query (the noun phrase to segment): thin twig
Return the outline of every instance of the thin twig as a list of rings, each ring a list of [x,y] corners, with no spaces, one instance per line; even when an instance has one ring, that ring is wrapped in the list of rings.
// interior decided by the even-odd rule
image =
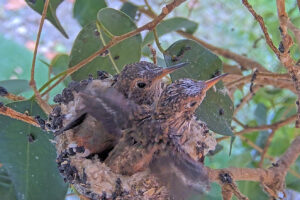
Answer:
[[[4,97],[13,101],[20,101],[25,100],[25,98],[21,96],[15,95],[11,93],[6,93],[8,94],[2,97]]]
[[[252,88],[253,92],[250,92],[242,98],[239,104],[238,104],[234,110],[233,116],[237,116],[236,115],[240,109],[242,109],[244,105],[250,101],[254,95],[261,87],[260,85],[256,85]]]
[[[148,46],[150,50],[152,55],[152,59],[154,64],[157,64],[156,50],[153,48],[151,44],[146,45]]]
[[[266,155],[268,149],[274,136],[276,131],[278,130],[276,129],[272,129],[272,130],[268,137],[263,150],[261,154],[261,159],[258,165],[261,169],[263,166],[264,159]]]
[[[243,128],[245,129],[246,127],[244,124],[235,117],[232,118],[233,120],[234,121]]]
[[[257,72],[256,75],[256,79],[274,79],[278,80],[279,79],[290,79],[288,74],[269,73],[263,73]],[[226,86],[230,88],[237,87],[238,85],[247,83],[251,82],[251,80],[253,76],[253,74],[252,74],[245,76],[241,76],[241,78],[228,83],[226,83]]]
[[[99,33],[99,38],[101,41],[104,47],[106,44],[105,40],[101,32],[102,29],[104,32],[105,28],[98,22],[96,22],[97,29]],[[120,72],[120,71],[117,66],[112,56],[111,52],[109,52],[108,55],[111,62],[117,74],[121,73]],[[112,36],[113,38],[113,35]]]
[[[263,153],[263,149],[247,138],[242,135],[239,135],[240,139],[246,143],[251,147],[257,151],[261,154]],[[270,156],[267,154],[265,154],[265,158],[267,158],[273,162],[274,161],[276,160],[271,156]]]
[[[149,12],[156,16],[156,14],[153,10],[148,1],[149,0],[144,0],[144,2]]]
[[[253,7],[249,4],[248,0],[242,0],[242,2],[249,11],[258,22],[263,32],[266,39],[266,41],[269,46],[278,57],[279,57],[280,53],[278,49],[277,49],[273,43],[272,39],[270,37],[266,26],[265,26],[263,18],[258,14],[254,11]]]
[[[237,135],[242,135],[247,133],[257,131],[268,130],[277,129],[281,127],[291,123],[295,121],[297,119],[297,115],[294,115],[284,120],[282,120],[278,122],[274,123],[270,125],[265,125],[253,127],[247,127],[247,128],[242,130],[242,131],[237,132],[233,135],[239,136]],[[217,142],[219,142],[225,139],[232,138],[228,136],[222,136],[224,137],[217,138]]]
[[[164,49],[162,47],[159,41],[159,37],[157,33],[156,28],[154,28],[153,31],[154,37],[156,44],[156,45],[162,54],[165,54],[166,53]]]
[[[44,4],[44,6],[41,19],[37,36],[37,39],[35,45],[34,53],[32,63],[31,74],[30,85],[33,89],[38,103],[44,111],[45,112],[48,114],[50,113],[52,109],[51,108],[42,98],[38,90],[37,89],[35,79],[35,66],[37,53],[40,37],[44,22],[46,16],[49,3],[49,0],[46,0]]]
[[[49,93],[52,89],[56,87],[61,81],[58,81],[54,83],[54,84],[49,87],[48,88],[48,89],[41,94],[42,97]],[[66,75],[65,75],[61,77],[61,80],[64,80],[66,77]]]
[[[3,115],[8,116],[8,117],[22,121],[37,127],[41,127],[40,126],[33,117],[27,115],[16,111],[10,108],[3,105],[1,106],[0,107],[0,114]]]

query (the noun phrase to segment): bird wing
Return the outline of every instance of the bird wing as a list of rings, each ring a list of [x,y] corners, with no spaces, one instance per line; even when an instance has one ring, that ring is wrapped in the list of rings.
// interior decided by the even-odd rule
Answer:
[[[84,92],[79,93],[80,97],[83,99],[83,103],[85,107],[83,111],[93,116],[97,120],[101,122],[106,130],[111,133],[117,134],[121,134],[122,129],[131,127],[134,116],[133,113],[139,109],[139,106],[133,102],[125,98],[123,95],[113,88],[109,88],[105,90],[100,89],[95,92],[94,95]]]
[[[174,147],[166,151],[162,151],[155,156],[150,164],[150,170],[155,176],[159,178],[160,182],[164,185],[169,189],[170,193],[174,199],[179,200],[187,199],[192,196],[202,194],[208,188],[209,184],[207,173],[202,163],[197,162],[191,158],[188,154],[179,149],[174,149]]]

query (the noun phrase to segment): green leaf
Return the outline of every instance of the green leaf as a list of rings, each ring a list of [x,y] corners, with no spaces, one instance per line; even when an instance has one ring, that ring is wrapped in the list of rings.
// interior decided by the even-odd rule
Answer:
[[[55,160],[56,156],[56,152],[53,144],[48,140],[53,138],[50,135],[40,129],[23,122],[4,116],[0,116],[0,124],[1,128],[0,133],[0,161],[7,170],[7,172],[13,183],[17,198],[27,200],[53,200],[51,199],[63,200],[65,196],[67,188],[61,176],[59,175]],[[7,106],[12,108],[20,112],[28,111],[31,116],[39,115],[44,118],[46,117],[39,106],[34,101],[22,101],[9,104]],[[31,143],[28,138],[30,134],[36,139]]]
[[[185,18],[181,17],[174,17],[161,22],[161,23],[157,25],[156,29],[159,37],[171,32],[179,30],[182,30],[188,33],[192,34],[197,30],[198,24],[195,22]],[[148,32],[144,39],[142,46],[144,46],[154,41],[154,35],[152,31],[150,32]]]
[[[292,189],[298,192],[300,192],[300,182],[299,178],[298,178],[293,175],[289,173],[288,172],[286,179],[286,184],[287,188]]]
[[[230,144],[229,155],[230,156],[231,156],[233,145],[234,142],[236,138],[236,136],[231,136]]]
[[[259,183],[255,182],[245,181],[241,181],[243,182],[238,182],[238,187],[242,194],[243,194],[249,198],[251,200],[267,200],[269,199],[266,193],[264,193]]]
[[[178,70],[171,74],[172,80],[176,80],[182,78],[191,78],[197,80],[206,80],[211,78],[217,74],[220,74],[222,70],[222,64],[220,59],[214,54],[207,49],[202,46],[194,41],[185,39],[186,40],[180,40],[171,45],[166,51],[165,60],[167,67],[181,62],[190,62],[189,66],[185,67],[184,69]],[[222,135],[233,135],[231,128],[231,123],[233,112],[233,104],[230,98],[227,94],[222,83],[217,83],[215,92],[214,89],[210,89],[202,103],[199,107],[196,112],[197,117],[201,120],[207,123],[208,127],[213,131]]]
[[[56,10],[57,8],[63,0],[50,0],[49,5],[47,12],[46,18],[67,38],[69,37],[61,25],[56,15]],[[25,0],[28,5],[34,10],[40,14],[42,14],[44,6],[44,0]]]
[[[13,94],[18,95],[24,92],[32,90],[31,89],[31,87],[29,85],[29,81],[25,80],[15,79],[17,80],[8,80],[0,81],[0,86],[4,87],[8,92]],[[11,102],[13,101],[3,97],[0,97],[0,102],[3,102],[5,104]]]
[[[258,124],[259,125],[265,125],[267,122],[267,113],[268,109],[267,108],[264,104],[260,103],[258,104],[257,105],[255,111],[255,117]]]
[[[196,200],[203,199],[206,200],[220,200],[224,199],[222,197],[221,186],[220,188],[219,184],[215,183],[211,183],[211,187],[210,191],[207,192],[203,198],[196,198],[192,200]]]
[[[29,85],[29,81],[27,80],[23,80],[18,79],[14,80],[8,80],[0,81],[0,86],[1,86],[7,89],[8,92],[17,95],[21,94],[23,92],[31,90],[31,87]]]
[[[134,20],[138,10],[138,7],[133,4],[129,2],[125,2],[122,6],[120,10],[126,14],[130,17],[131,17],[132,20]]]
[[[7,171],[3,166],[1,167],[0,168],[0,192],[1,200],[17,200],[13,184],[8,174],[7,175]]]
[[[89,56],[104,46],[102,41],[100,37],[102,36],[106,44],[111,40],[103,30],[104,29],[114,35],[117,36],[121,35],[136,29],[137,28],[134,22],[125,14],[117,10],[110,8],[103,8],[98,13],[98,23],[100,23],[102,28],[99,35],[98,27],[94,22],[84,27],[79,34],[76,39],[71,52],[70,59],[69,67],[73,66]],[[86,79],[90,73],[91,74],[96,75],[97,70],[103,70],[109,72],[107,73],[115,74],[121,71],[123,67],[127,64],[137,62],[140,60],[141,54],[141,43],[142,41],[140,33],[123,41],[109,49],[109,54],[106,56],[101,56],[101,55],[89,63],[79,70],[72,74],[72,80],[79,80]]]
[[[84,26],[96,20],[97,18],[97,12],[101,9],[107,7],[105,0],[76,0],[74,5],[73,14],[74,18],[76,18],[80,25],[83,26]]]

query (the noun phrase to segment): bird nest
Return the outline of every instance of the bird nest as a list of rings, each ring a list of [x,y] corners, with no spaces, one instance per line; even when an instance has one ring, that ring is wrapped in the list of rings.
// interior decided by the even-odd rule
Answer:
[[[55,138],[56,143],[58,168],[65,181],[73,185],[80,194],[91,199],[177,199],[169,193],[168,188],[159,182],[158,178],[151,174],[149,169],[137,172],[130,176],[119,174],[114,172],[106,165],[105,160],[110,156],[109,151],[101,154],[92,154],[87,156],[85,147],[79,145],[75,137],[80,127],[66,131]],[[109,87],[114,78],[101,75],[98,80],[90,78],[79,82],[72,82],[69,87],[64,89],[62,93],[57,95],[54,99],[59,105],[55,107],[49,117],[47,124],[48,129],[55,131],[60,129],[72,121],[76,115],[78,110],[81,106],[81,100],[78,94],[79,91],[88,89],[91,90],[98,87]],[[201,161],[208,152],[215,149],[216,143],[213,133],[209,132],[204,123],[199,123],[199,126],[190,128],[197,129],[192,133],[198,133],[189,135],[189,140],[182,145],[184,150],[194,159]],[[97,120],[89,115],[85,121],[89,121],[89,126],[86,131],[92,128],[96,128]]]

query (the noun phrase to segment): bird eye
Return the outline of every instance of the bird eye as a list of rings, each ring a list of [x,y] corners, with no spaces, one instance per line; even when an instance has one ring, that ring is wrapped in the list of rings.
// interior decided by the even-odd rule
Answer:
[[[197,102],[193,102],[190,104],[190,108],[191,107],[195,106]]]
[[[137,86],[140,88],[144,88],[146,85],[146,83],[140,82],[136,84],[138,85]]]

